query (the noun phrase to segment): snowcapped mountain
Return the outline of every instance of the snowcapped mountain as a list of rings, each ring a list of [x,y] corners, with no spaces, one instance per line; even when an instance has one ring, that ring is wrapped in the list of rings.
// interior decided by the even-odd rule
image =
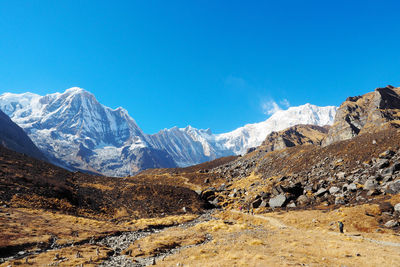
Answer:
[[[291,107],[286,110],[279,110],[266,120],[260,123],[248,124],[231,132],[216,135],[217,142],[224,145],[225,149],[232,151],[235,154],[244,154],[250,148],[259,146],[265,139],[267,135],[274,131],[280,131],[298,124],[309,124],[321,126],[333,124],[337,108],[338,107],[332,106],[320,107],[310,104],[307,104],[295,107]]]
[[[100,104],[92,94],[80,88],[71,88],[62,93],[57,93],[44,96],[29,93],[17,94],[6,93],[0,96],[0,108],[16,123],[25,130],[34,143],[41,149],[52,162],[58,165],[91,171],[108,175],[122,176],[132,174],[144,168],[155,167],[174,167],[175,163],[167,153],[148,147],[145,135],[135,122],[124,109],[120,108],[114,110]],[[60,165],[60,160],[65,163]]]
[[[155,134],[148,136],[149,143],[158,149],[167,151],[179,166],[187,166],[197,164],[224,156],[233,155],[231,151],[226,150],[225,147],[217,143],[216,136],[212,133],[210,129],[205,130],[201,129],[197,129],[190,126],[184,128],[174,127],[170,129],[164,129]]]
[[[287,110],[279,110],[266,120],[260,123],[248,124],[233,131],[221,134],[212,134],[210,130],[201,130],[190,127],[182,128],[175,127],[167,130],[163,130],[155,134],[150,136],[150,143],[159,149],[167,151],[180,166],[186,166],[196,164],[223,156],[245,154],[248,149],[259,146],[272,131],[279,131],[298,124],[310,124],[322,126],[333,124],[337,108],[334,106],[320,107],[310,104],[306,104],[296,107],[292,107]]]
[[[55,164],[72,169],[81,169],[112,176],[126,176],[147,168],[186,166],[196,164],[223,156],[238,154],[244,154],[248,148],[255,147],[261,144],[269,133],[273,131],[278,131],[297,124],[308,124],[325,125],[332,124],[337,107],[319,107],[309,104],[278,111],[265,121],[258,123],[246,125],[228,133],[214,134],[209,130],[196,129],[192,127],[164,129],[153,135],[146,135],[124,109],[118,108],[114,110],[99,103],[92,94],[80,88],[73,87],[62,93],[58,93],[42,96],[30,93],[18,94],[6,93],[0,96],[0,108],[16,123],[23,128],[33,141],[44,153]]]

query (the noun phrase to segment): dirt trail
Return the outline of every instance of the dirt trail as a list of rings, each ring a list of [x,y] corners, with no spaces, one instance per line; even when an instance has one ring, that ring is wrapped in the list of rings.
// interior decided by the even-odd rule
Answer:
[[[305,235],[309,236],[309,238],[313,238],[317,235],[320,236],[322,231],[316,230],[300,229],[296,227],[287,225],[282,222],[278,219],[267,215],[266,214],[262,215],[244,213],[236,210],[231,210],[232,213],[241,214],[255,218],[261,219],[268,222],[272,226],[281,229],[287,229],[291,231],[295,231],[296,233],[300,232]],[[400,243],[396,242],[383,241],[365,237],[358,233],[354,234],[343,234],[336,232],[328,231],[324,231],[324,235],[329,235],[333,238],[337,237],[341,241],[346,241],[346,239],[363,240],[368,241],[372,243],[384,246],[395,247],[400,247]]]

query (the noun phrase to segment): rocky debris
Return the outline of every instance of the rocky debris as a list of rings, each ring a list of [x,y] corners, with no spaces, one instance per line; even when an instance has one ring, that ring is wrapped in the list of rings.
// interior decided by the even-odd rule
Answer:
[[[206,241],[200,244],[183,247],[174,248],[166,251],[159,254],[154,257],[142,258],[135,258],[134,262],[129,258],[125,255],[121,254],[122,251],[125,250],[135,241],[151,234],[157,233],[167,229],[170,227],[165,227],[162,229],[158,229],[152,228],[141,231],[121,233],[121,234],[117,236],[109,237],[105,238],[97,243],[110,247],[114,252],[114,254],[110,255],[107,260],[106,260],[98,266],[111,266],[134,267],[140,267],[144,266],[153,265],[159,261],[162,261],[166,256],[174,254],[178,252],[183,249],[203,244],[210,241],[212,237],[208,235]],[[208,221],[216,219],[212,216],[213,210],[209,210],[194,220],[189,222],[183,223],[177,227],[185,227],[183,228],[191,227],[199,223]]]
[[[238,202],[240,199],[250,207],[255,208],[260,208],[264,207],[279,208],[297,205],[297,207],[312,205],[324,202],[328,204],[344,205],[350,202],[365,202],[369,198],[384,194],[395,194],[400,193],[400,151],[395,151],[391,149],[386,149],[376,158],[372,158],[367,162],[358,162],[357,168],[351,169],[347,169],[346,162],[343,158],[332,158],[326,157],[318,162],[309,170],[290,175],[281,175],[276,178],[274,184],[268,192],[263,192],[252,199],[247,197],[248,192],[245,188],[239,189],[231,188],[230,183],[223,187],[223,191],[213,188],[209,188],[204,191],[203,195],[213,199],[215,204],[221,204],[216,196],[222,196],[221,200],[225,201],[234,198]],[[252,157],[245,159],[241,158],[232,163],[234,167],[234,172],[248,165],[253,169]],[[248,190],[266,184],[268,177],[263,177],[260,181],[252,184]],[[232,182],[232,179],[242,179],[246,172],[243,168],[243,175],[235,178],[231,177],[228,181]],[[219,172],[226,167],[226,173],[232,166],[218,167]],[[275,201],[279,199],[279,203]]]
[[[355,98],[342,106],[344,118],[349,114],[356,114],[361,111],[360,116],[349,117],[344,123],[340,114],[338,115],[343,127],[352,127],[355,136],[362,132],[367,133],[354,139],[333,144],[328,147],[318,147],[306,146],[306,148],[295,147],[269,153],[265,145],[279,142],[271,139],[251,153],[209,171],[218,175],[230,184],[255,174],[261,178],[246,188],[241,188],[241,193],[233,192],[233,188],[226,186],[225,192],[215,194],[224,196],[220,199],[225,202],[236,202],[247,207],[260,208],[266,203],[280,195],[284,195],[286,199],[284,207],[293,202],[299,207],[322,204],[329,205],[343,205],[351,203],[362,203],[379,195],[400,193],[400,154],[398,138],[385,138],[385,136],[398,136],[398,131],[392,128],[384,130],[378,133],[379,127],[372,131],[367,130],[375,124],[384,124],[396,118],[395,109],[388,110],[383,121],[374,116],[386,112],[377,108],[380,104],[379,99],[388,100],[391,107],[397,106],[397,104],[390,102],[391,96],[384,93],[384,91],[400,93],[400,88],[389,88],[382,90],[378,90],[369,95]],[[267,188],[269,195],[263,196],[261,202],[256,196],[260,187]],[[298,151],[305,151],[307,155],[306,160],[301,160],[303,154]],[[301,162],[303,168],[298,168],[294,162]],[[358,147],[363,149],[358,160]],[[366,114],[370,111],[375,114],[370,118]],[[367,157],[366,151],[371,152],[374,156]],[[338,129],[339,126],[335,123],[332,127]],[[336,141],[344,140],[349,138],[340,138]],[[400,109],[398,115],[400,121]],[[372,140],[376,142],[372,146]]]

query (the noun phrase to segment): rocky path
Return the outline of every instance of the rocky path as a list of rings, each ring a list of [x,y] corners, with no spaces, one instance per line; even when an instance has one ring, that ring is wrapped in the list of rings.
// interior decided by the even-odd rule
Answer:
[[[132,262],[129,258],[121,254],[121,252],[129,247],[129,245],[136,241],[149,235],[161,232],[175,226],[171,226],[160,229],[153,229],[146,231],[142,231],[122,233],[121,235],[117,236],[107,237],[97,243],[104,245],[110,248],[114,251],[114,254],[101,264],[98,266],[111,266],[134,267],[138,267],[152,265],[170,255],[177,253],[181,250],[195,246],[199,246],[210,241],[212,237],[207,235],[207,239],[202,243],[196,245],[174,248],[162,253],[161,253],[154,257],[142,258],[137,258],[136,262]],[[178,227],[188,228],[200,223],[208,221],[213,220],[212,214],[215,210],[209,210],[194,220],[178,225]]]
[[[76,246],[89,244],[101,247],[107,247],[112,250],[113,253],[103,262],[98,266],[146,266],[151,265],[169,255],[179,252],[179,250],[184,249],[191,246],[170,249],[165,252],[159,254],[155,257],[141,258],[134,262],[133,261],[121,253],[130,246],[129,245],[138,240],[147,236],[165,231],[173,227],[182,227],[187,228],[206,221],[213,220],[212,214],[215,210],[208,210],[197,218],[191,221],[183,223],[179,225],[158,227],[150,227],[146,229],[137,231],[119,233],[97,239],[89,239],[73,244],[57,245],[56,239],[52,244],[45,248],[30,252],[23,250],[4,258],[0,258],[0,264],[8,261],[17,260],[23,260],[33,256],[48,252],[55,251]],[[211,236],[208,236],[206,240],[202,243],[205,243],[211,240]]]

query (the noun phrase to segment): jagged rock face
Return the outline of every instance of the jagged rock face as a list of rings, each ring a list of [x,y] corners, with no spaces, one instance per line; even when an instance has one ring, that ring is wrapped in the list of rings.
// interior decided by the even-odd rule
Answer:
[[[148,146],[147,137],[124,109],[120,108],[114,110],[100,104],[92,94],[80,88],[71,88],[62,93],[58,93],[42,96],[29,93],[18,95],[6,93],[0,96],[0,107],[19,125],[26,131],[31,138],[54,164],[70,169],[79,169],[111,176],[124,176],[133,174],[147,167],[176,167],[175,163],[171,157],[164,152]]]
[[[322,127],[315,125],[297,125],[281,131],[277,132],[273,132],[267,136],[267,137],[260,147],[257,149],[263,150],[266,152],[280,150],[289,147],[306,144],[313,144],[320,145],[322,140],[325,138],[328,132],[329,126]]]
[[[334,123],[330,129],[326,138],[321,142],[324,147],[338,141],[350,139],[360,134],[370,132],[376,132],[388,127],[394,126],[398,128],[400,116],[400,88],[395,88],[391,86],[388,86],[383,88],[377,88],[374,92],[368,93],[362,96],[350,97],[340,106],[336,114]]]
[[[0,144],[7,148],[15,151],[21,153],[25,154],[40,160],[47,160],[43,153],[41,152],[27,135],[22,128],[21,128],[10,119],[5,113],[0,110]]]

